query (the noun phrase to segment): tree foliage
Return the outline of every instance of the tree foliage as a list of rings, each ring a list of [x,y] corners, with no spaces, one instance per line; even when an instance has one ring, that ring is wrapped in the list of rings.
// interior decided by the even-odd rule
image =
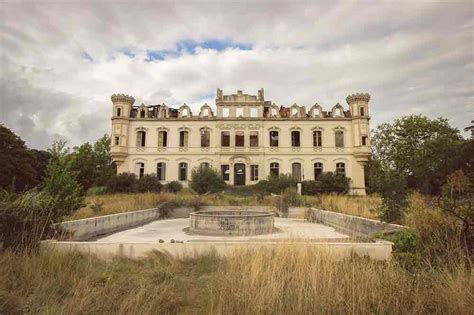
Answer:
[[[31,150],[26,147],[25,142],[8,128],[0,124],[0,187],[18,192],[35,186],[39,184],[44,176],[45,172],[50,156],[48,152],[39,150]]]
[[[226,185],[218,171],[212,168],[208,167],[201,166],[192,170],[191,177],[191,182],[190,184],[191,188],[199,194],[202,194],[210,192],[212,193],[219,192],[225,189]]]
[[[450,126],[447,119],[441,118],[432,120],[424,116],[418,115],[411,115],[396,120],[392,123],[386,123],[378,126],[372,135],[373,157],[380,165],[381,170],[395,170],[405,177],[409,188],[415,188],[426,193],[435,193],[439,191],[447,176],[451,171],[460,167],[465,161],[466,157],[461,154],[466,141],[461,136],[459,130]]]

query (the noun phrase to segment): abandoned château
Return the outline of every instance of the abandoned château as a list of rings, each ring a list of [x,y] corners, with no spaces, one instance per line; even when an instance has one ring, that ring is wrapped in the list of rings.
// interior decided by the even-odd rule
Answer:
[[[196,114],[185,103],[177,109],[171,108],[164,104],[134,106],[135,99],[129,95],[115,94],[110,97],[113,105],[112,126],[112,142],[111,153],[119,173],[130,172],[139,175],[155,173],[162,182],[179,181],[186,185],[193,168],[201,166],[217,168],[229,185],[251,185],[271,175],[291,174],[298,180],[314,180],[323,172],[335,172],[351,178],[351,194],[365,195],[364,166],[371,154],[369,142],[369,94],[355,94],[347,96],[348,110],[338,103],[326,112],[317,102],[307,111],[305,107],[295,104],[289,107],[278,106],[264,98],[264,90],[260,89],[257,95],[244,94],[239,90],[236,94],[224,95],[222,90],[217,89],[215,112],[208,104],[204,104]]]

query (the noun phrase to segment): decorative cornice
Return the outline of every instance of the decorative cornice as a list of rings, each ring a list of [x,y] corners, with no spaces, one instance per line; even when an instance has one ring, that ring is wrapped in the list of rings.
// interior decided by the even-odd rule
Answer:
[[[135,101],[135,99],[131,96],[123,94],[114,94],[111,96],[111,100],[113,103],[117,102],[121,102],[128,103],[132,106]]]
[[[347,96],[346,100],[349,105],[354,102],[359,101],[369,102],[371,97],[370,94],[366,93],[357,93],[355,94],[354,94]]]

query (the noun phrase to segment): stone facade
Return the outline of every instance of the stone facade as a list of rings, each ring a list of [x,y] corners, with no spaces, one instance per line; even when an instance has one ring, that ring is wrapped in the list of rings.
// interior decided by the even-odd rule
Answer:
[[[111,98],[113,105],[112,128],[112,156],[118,168],[118,173],[129,172],[139,175],[154,173],[164,182],[179,180],[186,186],[193,168],[203,165],[220,170],[226,182],[231,185],[251,185],[273,174],[289,173],[301,180],[313,180],[322,172],[340,172],[351,178],[351,194],[365,195],[364,174],[364,165],[371,155],[369,139],[369,94],[354,94],[347,97],[348,110],[338,103],[326,112],[317,102],[307,111],[305,107],[295,104],[289,107],[279,106],[264,99],[264,90],[260,89],[257,95],[244,94],[239,90],[236,94],[224,95],[222,90],[217,89],[215,112],[208,104],[204,104],[198,113],[193,113],[185,103],[176,110],[164,104],[134,106],[134,97],[115,93]]]

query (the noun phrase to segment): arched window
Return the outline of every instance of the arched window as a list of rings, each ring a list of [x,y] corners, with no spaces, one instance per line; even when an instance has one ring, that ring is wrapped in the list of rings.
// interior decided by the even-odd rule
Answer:
[[[344,132],[340,130],[337,130],[335,133],[335,146],[338,147],[344,147]]]
[[[139,162],[137,163],[136,164],[136,173],[138,176],[140,178],[144,176],[145,168],[145,164],[143,162]]]
[[[141,109],[140,112],[140,118],[145,118],[146,113],[144,109]]]
[[[208,117],[209,115],[209,111],[206,107],[203,111],[203,117]]]
[[[345,176],[345,163],[341,162],[337,163],[336,164],[336,175],[340,175]]]
[[[323,172],[323,163],[317,162],[313,164],[314,168],[314,178],[316,181]]]
[[[160,163],[157,163],[157,176],[160,181],[162,181],[166,180],[166,163],[162,162],[158,162]]]
[[[279,163],[275,162],[271,163],[270,164],[270,176],[274,176],[278,177],[279,175]]]
[[[334,112],[334,116],[336,117],[340,117],[341,115],[341,109],[340,108],[336,108]]]
[[[158,134],[158,147],[167,147],[167,131],[161,130],[160,130]]]
[[[360,107],[360,116],[365,116],[365,112],[364,107]]]
[[[320,112],[319,108],[314,108],[313,113],[313,117],[318,117],[320,116]]]
[[[313,146],[316,147],[321,147],[322,145],[322,131],[318,130],[314,130],[313,133]]]
[[[161,111],[161,118],[166,118],[166,110],[164,107]]]
[[[301,163],[297,162],[293,162],[295,163],[292,163],[292,177],[297,181],[301,181],[301,174],[302,176],[301,167]]]
[[[250,147],[257,147],[259,146],[258,131],[251,131],[250,134]]]
[[[145,147],[146,141],[146,131],[141,130],[137,132],[137,144],[136,142],[137,147]]]
[[[209,147],[210,145],[210,131],[206,129],[201,129],[201,147]]]
[[[227,131],[222,131],[221,134],[221,146],[224,147],[229,147],[230,145],[230,133]]]
[[[279,145],[279,132],[277,131],[270,131],[269,135],[270,137],[270,146],[273,147],[278,147]]]
[[[121,108],[119,108],[121,107],[117,108],[117,112],[116,113],[117,117],[120,117],[121,115]]]
[[[188,109],[184,108],[182,111],[181,115],[183,118],[188,116]]]
[[[180,162],[182,163],[179,163],[179,180],[182,181],[186,181],[187,179],[187,174],[188,164],[184,162]]]
[[[292,108],[291,113],[291,114],[293,117],[297,117],[298,115],[298,110],[296,108]]]
[[[291,132],[291,141],[292,147],[300,147],[300,132],[296,130],[295,130]]]
[[[201,164],[200,162],[200,167],[203,168],[210,168],[210,164],[207,162],[202,162]]]
[[[235,136],[235,146],[238,147],[244,147],[245,143],[244,131],[236,131]]]

